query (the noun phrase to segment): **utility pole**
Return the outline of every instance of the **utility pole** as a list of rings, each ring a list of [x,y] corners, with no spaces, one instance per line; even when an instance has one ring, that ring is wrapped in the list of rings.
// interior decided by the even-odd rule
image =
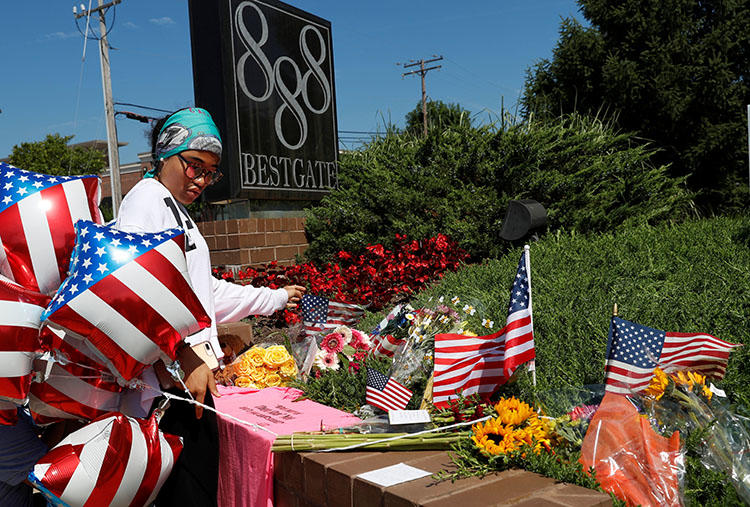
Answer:
[[[404,68],[407,68],[419,65],[421,69],[403,73],[402,74],[402,78],[408,75],[420,74],[421,78],[422,92],[422,102],[423,124],[423,132],[426,137],[427,133],[427,120],[426,97],[426,90],[425,77],[427,72],[431,70],[440,69],[441,65],[425,68],[425,64],[443,60],[442,56],[427,60],[421,59],[410,64],[403,65]]]
[[[100,34],[99,41],[101,69],[108,143],[108,155],[110,170],[110,181],[113,215],[117,218],[121,197],[119,150],[117,136],[112,95],[109,53],[109,46],[107,40],[107,30],[105,18],[106,10],[118,4],[123,0],[113,0],[105,5],[102,0],[98,0],[98,7],[88,10],[81,9],[79,13],[74,13],[76,19],[96,13],[99,15]]]

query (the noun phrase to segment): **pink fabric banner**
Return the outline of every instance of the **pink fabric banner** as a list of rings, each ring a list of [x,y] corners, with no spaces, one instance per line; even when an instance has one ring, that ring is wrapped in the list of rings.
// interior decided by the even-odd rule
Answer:
[[[271,448],[274,438],[272,434],[219,415],[218,420],[220,449],[218,504],[239,507],[273,507],[273,459]],[[221,397],[214,400],[217,410],[242,420],[260,425],[279,435],[288,435],[294,432],[320,431],[321,425],[328,429],[358,424],[360,419],[348,413],[309,400],[293,401],[302,395],[302,391],[291,388],[268,388],[261,390],[219,386]]]

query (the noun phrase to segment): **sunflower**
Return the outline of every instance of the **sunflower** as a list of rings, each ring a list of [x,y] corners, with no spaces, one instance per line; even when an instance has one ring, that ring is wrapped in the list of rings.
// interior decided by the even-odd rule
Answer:
[[[655,368],[654,375],[644,394],[652,397],[656,400],[661,399],[664,394],[667,393],[676,386],[685,386],[688,391],[702,394],[706,399],[711,400],[713,393],[705,384],[706,377],[696,372],[690,371],[679,371],[668,375],[659,368]]]
[[[657,400],[661,399],[665,392],[669,384],[669,377],[661,369],[657,367],[654,372],[654,375],[651,380],[649,386],[645,389],[645,394],[652,397]]]
[[[709,401],[712,397],[713,393],[705,384],[706,378],[705,376],[693,371],[679,371],[674,374],[670,375],[675,384],[681,386],[686,386],[689,391],[703,394]]]
[[[543,448],[547,450],[551,449],[549,430],[546,423],[540,419],[538,414],[530,405],[512,397],[508,399],[503,398],[494,406],[498,416],[488,420],[484,424],[480,422],[472,426],[473,433],[472,440],[483,455],[491,455],[504,454],[518,450],[525,445],[531,446],[537,454]]]

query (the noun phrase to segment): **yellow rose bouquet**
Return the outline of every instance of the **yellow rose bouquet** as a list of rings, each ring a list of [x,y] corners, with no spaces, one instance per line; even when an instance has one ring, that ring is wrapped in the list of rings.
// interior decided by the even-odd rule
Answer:
[[[298,369],[294,359],[283,345],[256,345],[239,356],[220,373],[217,380],[223,385],[261,389],[268,387],[285,386],[298,375]]]

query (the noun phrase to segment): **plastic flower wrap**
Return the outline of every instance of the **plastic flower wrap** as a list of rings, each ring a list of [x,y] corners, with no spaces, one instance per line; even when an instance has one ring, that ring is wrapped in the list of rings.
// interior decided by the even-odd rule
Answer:
[[[750,436],[746,419],[731,411],[727,404],[714,394],[706,384],[706,377],[694,371],[681,371],[668,374],[657,368],[651,382],[646,391],[645,409],[652,424],[663,431],[678,429],[687,434],[697,431],[706,432],[699,450],[702,464],[710,469],[726,473],[738,494],[746,503],[750,503],[750,461],[747,456],[750,451]]]
[[[418,369],[426,363],[431,365],[433,360],[435,335],[443,333],[455,333],[471,335],[476,335],[467,329],[467,322],[463,319],[481,310],[481,304],[475,302],[470,304],[462,302],[460,298],[456,297],[451,300],[441,296],[427,306],[407,312],[404,316],[409,325],[402,327],[401,336],[403,342],[395,354],[393,365],[390,376],[400,383],[410,383]]]
[[[297,377],[298,369],[295,360],[289,353],[284,345],[256,345],[236,358],[236,360],[226,367],[219,377],[219,381],[225,385],[262,389],[268,387],[286,386],[289,382]]]

